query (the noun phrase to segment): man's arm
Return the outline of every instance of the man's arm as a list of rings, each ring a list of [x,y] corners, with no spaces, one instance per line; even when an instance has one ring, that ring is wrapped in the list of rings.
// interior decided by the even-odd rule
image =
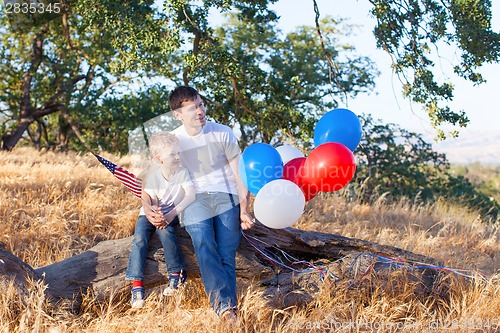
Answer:
[[[245,186],[241,180],[238,169],[238,165],[241,154],[229,162],[230,167],[236,177],[237,186],[238,194],[240,202],[240,214],[241,228],[244,230],[250,229],[254,224],[254,220],[248,212],[249,201],[250,197],[250,193]]]
[[[172,222],[176,216],[177,216],[186,208],[196,200],[196,196],[194,188],[194,186],[190,185],[191,186],[183,187],[185,193],[183,198],[171,211],[166,214],[165,215],[165,219],[166,219],[168,223]]]

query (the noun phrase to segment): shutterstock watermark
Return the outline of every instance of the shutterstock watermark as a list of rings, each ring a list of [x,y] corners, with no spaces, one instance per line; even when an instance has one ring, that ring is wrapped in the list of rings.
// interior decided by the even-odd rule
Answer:
[[[8,15],[31,15],[49,13],[53,13],[57,14],[61,12],[62,2],[58,1],[50,1],[46,3],[42,2],[38,0],[0,0],[0,3],[3,7],[3,12]]]
[[[446,320],[437,320],[425,322],[419,321],[372,321],[363,319],[349,320],[344,321],[333,319],[326,319],[315,321],[297,321],[293,319],[289,322],[292,329],[303,331],[307,331],[318,330],[336,332],[419,332],[424,331],[429,332],[441,330],[448,330],[452,331],[459,330],[495,331],[500,328],[500,319],[495,318],[491,319],[473,318],[465,318]]]

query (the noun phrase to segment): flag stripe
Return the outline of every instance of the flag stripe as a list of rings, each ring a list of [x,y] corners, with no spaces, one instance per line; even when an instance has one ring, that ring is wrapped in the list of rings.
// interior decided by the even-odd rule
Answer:
[[[121,181],[127,186],[131,188],[137,189],[141,189],[141,185],[143,185],[136,179],[130,179],[119,174],[116,174],[115,172],[116,177]]]
[[[113,163],[98,155],[95,155],[98,160],[118,179],[122,182],[122,184],[134,193],[137,197],[141,198],[142,186],[142,181],[138,178],[132,173]]]

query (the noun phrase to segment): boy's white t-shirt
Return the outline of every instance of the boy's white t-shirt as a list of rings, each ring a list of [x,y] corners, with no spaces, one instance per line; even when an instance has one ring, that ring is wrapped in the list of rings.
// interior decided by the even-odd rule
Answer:
[[[229,166],[229,162],[238,156],[241,151],[238,144],[238,141],[232,130],[227,126],[213,122],[207,121],[200,134],[194,136],[190,136],[182,125],[173,131],[179,140],[180,146],[180,156],[184,167],[188,169],[196,193],[211,192],[220,192],[237,194],[236,177]]]
[[[161,168],[157,169],[147,177],[144,188],[144,191],[151,197],[153,201],[156,199],[164,214],[169,211],[182,200],[185,194],[185,189],[193,185],[187,169],[182,166],[173,176],[169,181],[163,176]],[[140,210],[140,215],[146,215],[142,206]]]

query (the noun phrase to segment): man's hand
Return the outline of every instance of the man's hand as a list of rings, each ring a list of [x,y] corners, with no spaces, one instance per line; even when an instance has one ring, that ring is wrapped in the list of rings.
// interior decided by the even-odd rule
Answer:
[[[168,225],[169,224],[174,220],[177,215],[177,211],[176,213],[175,209],[172,209],[172,210],[165,214],[164,217],[164,219]]]
[[[254,220],[249,213],[241,213],[240,215],[241,227],[244,231],[245,230],[252,228],[254,224]]]

